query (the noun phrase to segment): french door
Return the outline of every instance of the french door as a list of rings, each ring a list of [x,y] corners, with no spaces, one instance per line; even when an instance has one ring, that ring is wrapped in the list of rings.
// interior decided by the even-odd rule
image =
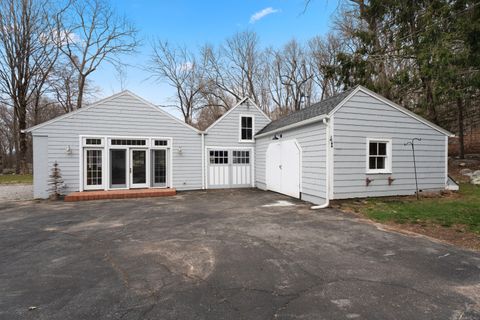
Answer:
[[[148,187],[147,176],[147,150],[143,149],[130,149],[130,188],[143,188]]]
[[[103,150],[98,148],[85,148],[84,151],[84,190],[94,190],[103,189]]]
[[[151,172],[152,176],[152,187],[167,187],[167,150],[163,149],[156,149],[152,151],[152,168]]]

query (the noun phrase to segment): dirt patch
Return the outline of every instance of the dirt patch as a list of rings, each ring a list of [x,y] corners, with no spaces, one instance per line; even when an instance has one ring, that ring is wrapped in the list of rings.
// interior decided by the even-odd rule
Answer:
[[[463,248],[480,251],[480,236],[467,230],[465,226],[457,225],[449,227],[444,227],[437,224],[429,223],[413,224],[405,223],[407,224],[390,223],[386,224],[395,228],[424,235],[450,243]]]
[[[466,226],[460,225],[454,225],[449,227],[445,227],[434,223],[425,222],[417,223],[419,224],[409,223],[381,222],[373,221],[358,211],[347,206],[341,206],[337,204],[337,208],[345,212],[369,221],[371,221],[377,225],[384,225],[386,230],[392,230],[397,232],[410,234],[412,233],[422,235],[445,242],[452,244],[459,247],[471,250],[480,251],[480,237],[479,235],[468,230]]]

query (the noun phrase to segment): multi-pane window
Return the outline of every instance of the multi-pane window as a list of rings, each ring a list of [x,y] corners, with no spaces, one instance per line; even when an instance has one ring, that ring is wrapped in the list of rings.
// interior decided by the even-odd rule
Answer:
[[[250,152],[248,151],[233,151],[233,164],[249,164],[250,162]]]
[[[142,139],[112,139],[111,142],[112,145],[127,145],[138,146],[142,146],[146,145],[146,140]]]
[[[389,146],[389,141],[369,141],[369,152],[368,165],[369,171],[374,172],[385,172],[389,171],[389,150],[388,152]]]
[[[168,145],[168,141],[166,140],[155,140],[154,143],[155,146],[166,146]]]
[[[85,143],[87,145],[101,145],[102,143],[102,139],[96,138],[86,138]]]
[[[253,139],[253,117],[251,116],[242,116],[240,126],[241,124],[240,132],[241,130],[241,140],[244,141],[252,141]]]
[[[209,156],[210,154],[209,160],[210,158],[210,164],[228,164],[228,151],[224,150],[211,150]]]
[[[86,150],[86,167],[87,165],[86,172],[86,184],[89,186],[97,186],[102,185],[102,150],[95,150]]]

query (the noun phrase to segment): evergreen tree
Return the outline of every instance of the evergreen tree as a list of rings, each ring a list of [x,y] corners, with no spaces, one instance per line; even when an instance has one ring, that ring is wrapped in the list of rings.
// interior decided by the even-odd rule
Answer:
[[[51,170],[51,173],[49,179],[49,186],[50,198],[54,200],[58,200],[62,194],[62,190],[64,189],[64,183],[60,169],[57,162],[55,161]]]

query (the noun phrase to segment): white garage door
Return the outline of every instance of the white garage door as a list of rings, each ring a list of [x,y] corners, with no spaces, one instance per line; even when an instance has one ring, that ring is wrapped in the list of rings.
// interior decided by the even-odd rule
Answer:
[[[231,188],[252,187],[252,175],[253,171],[252,166],[252,149],[208,149],[207,156],[207,175],[208,188]]]
[[[266,157],[266,185],[267,189],[273,191],[288,195],[296,198],[300,198],[300,173],[301,169],[300,164],[300,151],[295,141],[289,140],[290,141],[273,142],[268,147]]]

